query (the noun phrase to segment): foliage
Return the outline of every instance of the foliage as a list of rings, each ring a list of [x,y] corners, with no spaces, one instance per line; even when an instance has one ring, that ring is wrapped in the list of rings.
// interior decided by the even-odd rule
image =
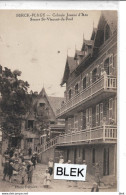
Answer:
[[[2,98],[0,102],[0,106],[1,108],[3,121],[2,122],[2,129],[7,132],[5,133],[12,134],[16,134],[14,135],[20,134],[21,126],[21,122],[22,118],[26,113],[29,109],[31,100],[31,95],[28,94],[28,89],[29,85],[27,81],[24,81],[17,78],[21,76],[21,71],[17,70],[13,71],[13,72],[9,69],[5,67],[5,68],[0,76],[0,91]]]

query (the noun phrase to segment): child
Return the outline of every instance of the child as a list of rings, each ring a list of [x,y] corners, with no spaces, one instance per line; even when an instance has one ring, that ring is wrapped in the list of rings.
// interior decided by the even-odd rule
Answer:
[[[13,162],[10,162],[8,170],[9,181],[11,184],[11,179],[13,175],[13,170],[15,170],[13,166]]]
[[[32,183],[33,169],[33,163],[30,161],[29,160],[27,168],[28,180],[29,183]]]
[[[59,160],[59,164],[63,164],[64,162],[63,156],[61,155]]]
[[[4,176],[3,177],[3,181],[5,181],[6,176],[8,176],[9,165],[9,161],[7,160],[6,159],[4,166],[4,171],[3,169]]]
[[[50,176],[52,175],[53,171],[53,159],[51,157],[48,163],[48,168]]]
[[[48,188],[50,185],[51,180],[50,175],[48,169],[46,169],[46,173],[44,175],[44,188]]]
[[[24,163],[23,161],[22,166],[20,170],[21,180],[21,184],[25,184],[26,182],[26,172],[27,174],[26,170],[27,172],[25,161]]]
[[[92,186],[91,192],[99,192],[99,189],[97,183],[93,183],[93,188]]]
[[[96,183],[100,186],[100,170],[99,163],[96,163],[95,166],[95,179]]]

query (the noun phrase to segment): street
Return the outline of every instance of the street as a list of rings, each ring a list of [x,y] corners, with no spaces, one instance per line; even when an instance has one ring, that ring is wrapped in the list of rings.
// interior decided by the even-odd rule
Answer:
[[[54,180],[52,176],[52,179],[51,184],[49,188],[45,188],[44,189],[43,184],[45,169],[48,167],[45,165],[41,164],[37,164],[37,165],[34,171],[33,176],[33,180],[32,184],[27,184],[26,186],[21,184],[12,183],[8,182],[8,178],[7,177],[7,181],[2,181],[2,177],[3,175],[1,170],[0,175],[0,191],[5,192],[9,191],[14,192],[39,192],[43,191],[48,192],[61,192],[65,191],[76,192],[90,192],[93,182],[93,178],[87,176],[87,182],[77,182],[79,183],[74,182],[70,182],[70,185],[72,186],[68,186],[68,182],[64,180]],[[99,191],[104,192],[116,191],[116,189],[108,189],[107,185],[106,187],[100,187]],[[90,183],[89,181],[90,179]]]

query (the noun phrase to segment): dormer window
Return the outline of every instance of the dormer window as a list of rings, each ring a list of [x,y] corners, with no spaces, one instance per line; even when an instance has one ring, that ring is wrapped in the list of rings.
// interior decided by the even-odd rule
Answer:
[[[45,105],[45,103],[39,103],[39,104],[40,107],[44,107]]]
[[[106,24],[104,31],[104,39],[105,41],[110,38],[111,32],[110,28],[108,24]]]

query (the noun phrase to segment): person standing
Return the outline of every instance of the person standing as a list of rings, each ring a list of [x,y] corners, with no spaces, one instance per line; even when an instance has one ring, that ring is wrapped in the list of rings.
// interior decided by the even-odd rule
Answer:
[[[49,172],[49,170],[47,168],[46,171],[44,175],[44,188],[48,188],[50,186],[51,178]]]
[[[95,166],[95,179],[96,183],[100,186],[100,170],[99,163],[96,163]]]
[[[13,174],[14,169],[15,170],[13,166],[13,162],[10,162],[9,165],[8,172],[9,180],[10,184],[12,181],[12,179],[11,181]]]
[[[63,164],[64,162],[63,156],[61,155],[59,159],[59,164]]]
[[[8,177],[9,165],[9,160],[5,160],[4,168],[3,173],[4,174],[3,177],[3,181],[5,181],[6,177],[7,175]]]
[[[48,168],[50,176],[53,174],[53,169],[54,163],[52,158],[51,157],[48,163]]]
[[[31,159],[32,164],[33,163],[34,168],[35,170],[36,162],[36,157],[34,152],[33,155]]]
[[[27,169],[28,181],[30,183],[32,183],[33,171],[33,164],[30,160],[28,163]]]
[[[91,188],[91,192],[99,192],[98,184],[97,183],[93,183],[93,187]]]
[[[29,158],[32,154],[32,151],[31,146],[28,150]]]

